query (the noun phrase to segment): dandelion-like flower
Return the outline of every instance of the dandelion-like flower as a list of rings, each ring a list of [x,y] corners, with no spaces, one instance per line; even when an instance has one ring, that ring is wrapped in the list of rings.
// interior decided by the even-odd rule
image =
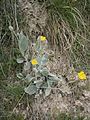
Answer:
[[[85,75],[84,71],[80,71],[78,74],[78,78],[81,80],[86,80],[86,73]]]
[[[47,40],[45,36],[40,36],[40,40],[42,41],[46,41]]]
[[[32,65],[37,65],[38,63],[39,62],[35,59],[32,59],[31,61]]]

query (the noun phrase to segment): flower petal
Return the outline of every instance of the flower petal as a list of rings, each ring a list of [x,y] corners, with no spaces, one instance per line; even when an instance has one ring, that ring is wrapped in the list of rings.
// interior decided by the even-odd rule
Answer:
[[[78,78],[81,80],[86,80],[86,73],[85,75],[84,71],[80,71],[78,74]]]
[[[35,59],[32,59],[31,61],[32,65],[37,65],[38,63],[39,62]]]

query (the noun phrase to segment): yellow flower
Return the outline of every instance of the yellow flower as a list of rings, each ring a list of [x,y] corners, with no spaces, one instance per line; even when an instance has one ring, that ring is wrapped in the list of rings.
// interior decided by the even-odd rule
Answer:
[[[44,36],[40,36],[40,40],[42,41],[46,41],[46,37]]]
[[[78,74],[78,78],[81,80],[86,80],[86,73],[85,75],[84,71],[80,71]]]
[[[32,65],[37,65],[38,63],[39,62],[35,59],[32,59],[31,61]]]

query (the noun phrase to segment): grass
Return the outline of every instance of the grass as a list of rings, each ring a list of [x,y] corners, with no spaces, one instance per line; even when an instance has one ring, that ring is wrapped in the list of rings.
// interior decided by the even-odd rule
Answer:
[[[77,9],[77,4],[75,5],[76,4],[67,0],[50,0],[50,1],[47,5],[47,9],[49,14],[49,18],[48,16],[49,21],[47,25],[47,26],[49,33],[47,33],[51,38],[51,43],[53,47],[54,45],[54,49],[57,49],[57,45],[58,46],[60,53],[66,55],[67,57],[71,62],[77,70],[83,69],[83,65],[86,70],[88,65],[88,60],[89,58],[87,54],[87,52],[89,52],[87,48],[87,44],[88,40],[86,37],[87,31],[86,24],[83,18],[82,14],[78,8]],[[49,7],[48,5],[49,3]]]

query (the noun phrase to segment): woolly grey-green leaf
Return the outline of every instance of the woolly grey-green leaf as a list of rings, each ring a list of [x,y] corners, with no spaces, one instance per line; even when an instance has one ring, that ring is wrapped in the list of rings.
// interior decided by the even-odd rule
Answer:
[[[34,83],[35,83],[37,88],[41,88],[40,87],[43,83],[44,82],[42,78],[38,80],[35,80]]]
[[[40,70],[40,73],[44,76],[48,76],[49,72],[47,68],[42,68],[44,69]]]
[[[24,65],[24,69],[25,71],[30,69],[30,62],[27,61]]]
[[[51,88],[49,87],[47,87],[45,91],[45,95],[46,97],[50,95],[51,92]]]
[[[29,93],[27,94],[32,95],[36,93],[37,91],[37,87],[34,85],[29,85],[28,87],[24,89],[26,93]]]
[[[48,56],[46,54],[44,55],[43,56],[41,61],[42,65],[46,64],[48,60]]]
[[[24,59],[22,58],[17,58],[17,63],[23,63],[24,61]]]
[[[29,81],[30,82],[35,80],[35,77],[33,77],[29,74],[28,73],[25,79]]]
[[[55,81],[59,81],[61,79],[55,75],[51,73],[49,73],[49,78],[48,76],[49,80]]]
[[[24,56],[26,49],[27,51],[28,45],[28,41],[27,37],[22,33],[24,32],[20,32],[19,37],[18,44],[19,42],[19,48],[22,55]]]
[[[17,78],[22,79],[24,77],[22,73],[15,74],[17,75]]]

